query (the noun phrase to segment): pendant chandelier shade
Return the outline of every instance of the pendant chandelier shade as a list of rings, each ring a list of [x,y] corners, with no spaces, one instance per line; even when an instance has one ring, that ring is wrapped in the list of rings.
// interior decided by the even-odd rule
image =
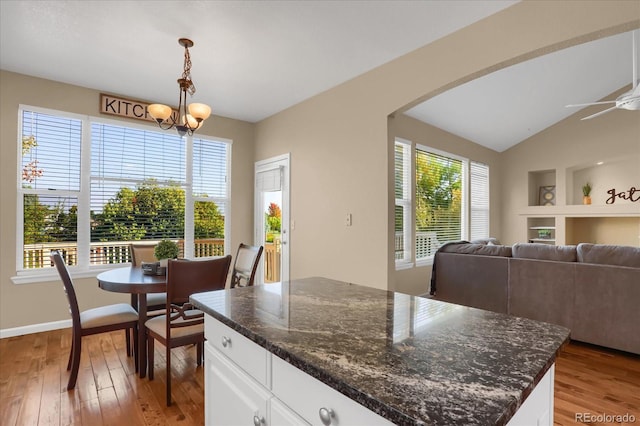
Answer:
[[[192,135],[211,114],[211,107],[202,103],[192,103],[187,106],[187,94],[194,96],[196,89],[190,75],[191,65],[191,60],[189,50],[194,44],[191,40],[184,38],[179,38],[178,43],[185,48],[183,74],[177,81],[179,86],[179,101],[177,113],[169,106],[162,104],[152,104],[147,107],[147,111],[157,122],[161,129],[166,130],[176,128],[177,132],[183,137],[185,134]]]

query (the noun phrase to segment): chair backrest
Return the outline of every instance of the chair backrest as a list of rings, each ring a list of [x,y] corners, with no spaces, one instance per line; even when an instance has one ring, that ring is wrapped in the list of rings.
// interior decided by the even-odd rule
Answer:
[[[80,314],[75,290],[69,272],[62,256],[58,250],[50,252],[50,259],[54,264],[63,283],[64,289],[68,302],[74,330],[80,330]]]
[[[263,250],[263,246],[252,246],[241,243],[238,250],[234,263],[231,280],[231,288],[238,286],[251,286],[254,284],[255,276],[261,254]]]
[[[195,293],[214,290],[225,289],[226,282],[231,262],[231,255],[222,258],[193,261],[182,259],[168,261],[167,276],[167,312],[171,312],[170,319],[167,323],[167,328],[173,327],[172,321],[182,318],[179,326],[190,325],[203,322],[203,315],[199,314],[197,318],[185,318],[185,314],[194,309],[189,302],[189,296]]]
[[[142,243],[131,243],[130,248],[131,260],[132,266],[140,266],[144,262],[155,262],[156,260],[154,251],[155,251],[156,244]]]

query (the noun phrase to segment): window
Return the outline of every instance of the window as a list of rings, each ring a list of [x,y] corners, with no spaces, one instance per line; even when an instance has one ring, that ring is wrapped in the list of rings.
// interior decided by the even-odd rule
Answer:
[[[405,229],[411,222],[411,187],[410,172],[411,168],[410,157],[410,144],[398,141],[395,145],[395,245],[395,261],[410,262],[411,256],[411,238],[405,238]]]
[[[77,269],[86,270],[95,265],[129,263],[129,244],[133,241],[171,239],[178,242],[182,256],[197,257],[224,254],[224,245],[228,194],[229,142],[197,138],[182,138],[171,132],[146,130],[142,127],[126,126],[92,118],[28,107],[20,107],[20,120],[22,151],[19,191],[21,200],[18,235],[22,248],[17,267],[18,271],[51,268],[48,256],[51,249],[59,249],[64,253],[67,263]]]
[[[489,225],[490,221],[489,208],[489,167],[481,163],[470,161],[470,173],[471,177],[470,182],[470,240],[480,239],[489,237]]]
[[[438,248],[447,242],[471,238],[484,238],[489,236],[489,170],[487,165],[418,145],[411,156],[411,142],[398,139],[395,144],[395,256],[397,268],[409,266],[416,262],[430,261]]]

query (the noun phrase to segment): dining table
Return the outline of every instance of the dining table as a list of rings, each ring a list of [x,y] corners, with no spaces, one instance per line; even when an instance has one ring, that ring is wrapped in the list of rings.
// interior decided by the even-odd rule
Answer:
[[[138,323],[138,368],[140,378],[145,378],[147,371],[147,349],[145,328],[145,324],[147,320],[147,299],[146,295],[150,293],[159,293],[166,292],[167,288],[167,284],[166,275],[150,275],[144,274],[141,267],[128,266],[108,270],[100,273],[97,276],[98,284],[101,289],[108,291],[120,293],[130,293],[132,306],[137,310],[139,318]]]

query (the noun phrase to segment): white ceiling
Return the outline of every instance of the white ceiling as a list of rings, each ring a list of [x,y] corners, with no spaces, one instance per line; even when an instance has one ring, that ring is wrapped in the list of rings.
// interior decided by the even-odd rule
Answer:
[[[569,104],[589,103],[607,97],[614,92],[632,83],[632,32],[597,40],[542,56],[498,71],[457,87],[433,98],[407,111],[406,114],[454,134],[500,152],[513,146],[584,108],[565,108]],[[581,112],[582,117],[610,107],[612,105],[601,105],[596,108]],[[608,114],[636,114],[640,120],[639,111],[615,110]]]
[[[216,115],[256,122],[512,5],[515,1],[126,1],[4,1],[0,2],[0,68],[11,71],[91,88],[138,99],[175,105],[177,101],[177,79],[182,72],[183,50],[176,41],[181,37],[191,38],[196,44],[191,50],[192,74],[197,90],[193,100],[211,105]],[[536,69],[522,64],[443,94],[410,111],[410,115],[498,151],[516,143],[574,112],[566,110],[561,105],[596,100],[631,82],[630,38],[619,37],[610,44],[566,56],[562,51],[541,59]]]

